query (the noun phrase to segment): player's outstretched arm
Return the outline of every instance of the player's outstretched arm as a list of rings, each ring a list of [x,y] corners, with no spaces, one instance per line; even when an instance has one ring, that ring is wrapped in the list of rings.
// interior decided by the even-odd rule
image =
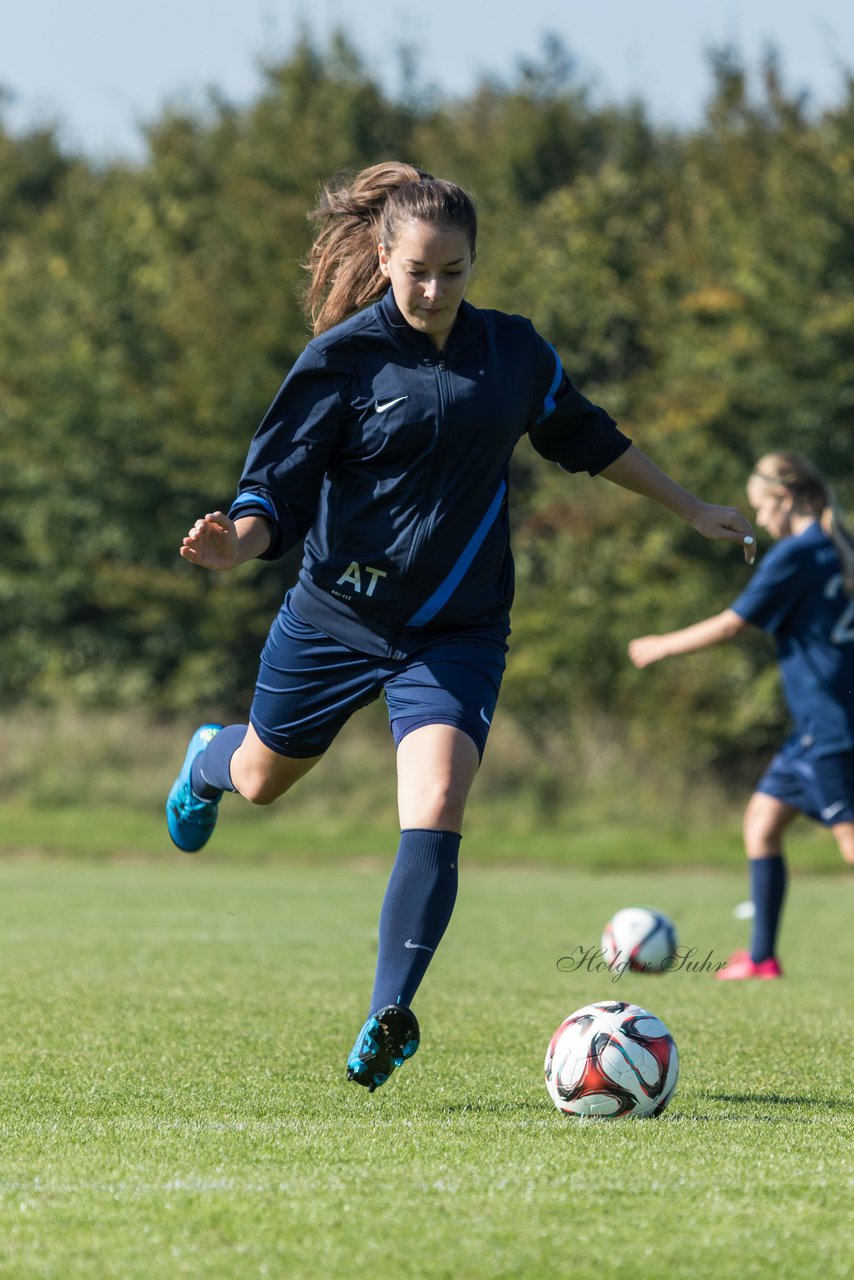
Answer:
[[[731,640],[748,626],[744,619],[730,608],[721,613],[685,628],[669,633],[648,635],[634,639],[628,644],[629,658],[636,667],[643,668],[665,658],[701,649]]]
[[[755,558],[755,541],[750,523],[736,508],[707,504],[682,488],[634,446],[630,446],[617,460],[602,470],[601,475],[624,488],[657,502],[693,526],[699,533],[710,539],[736,542],[742,545],[747,562],[752,564]]]
[[[233,521],[224,513],[217,511],[206,515],[195,522],[183,540],[179,552],[182,557],[194,564],[214,571],[226,571],[262,554],[270,544],[271,534],[270,523],[263,517],[252,515]]]

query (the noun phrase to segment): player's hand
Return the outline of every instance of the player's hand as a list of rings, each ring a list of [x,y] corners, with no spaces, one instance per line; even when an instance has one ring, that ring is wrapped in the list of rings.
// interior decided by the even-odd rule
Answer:
[[[668,656],[664,636],[653,634],[634,639],[629,643],[628,652],[630,660],[637,668],[641,669]]]
[[[182,557],[194,564],[211,570],[222,571],[232,568],[241,563],[240,547],[235,523],[223,513],[218,511],[206,515],[195,523],[183,540],[179,552]]]
[[[738,509],[710,504],[702,504],[699,513],[692,522],[695,529],[704,536],[710,539],[737,542],[743,546],[745,559],[749,565],[754,563],[756,552],[756,544],[751,525]]]

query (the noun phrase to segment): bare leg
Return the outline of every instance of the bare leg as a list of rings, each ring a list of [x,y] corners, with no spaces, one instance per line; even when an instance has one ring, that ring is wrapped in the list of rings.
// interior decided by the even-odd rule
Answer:
[[[398,790],[398,804],[401,829],[416,828],[461,832],[466,802],[479,766],[478,750],[467,733],[448,725],[434,724],[415,730],[402,739],[397,752]]]
[[[779,855],[783,853],[783,833],[797,815],[798,811],[773,797],[756,791],[751,797],[745,811],[743,821],[743,835],[747,857],[752,860]]]
[[[846,863],[854,865],[854,823],[847,822],[834,825],[831,829],[836,840],[841,854]]]
[[[231,759],[230,771],[233,783],[240,795],[256,805],[269,805],[287,791],[313,768],[324,757],[320,756],[305,758],[286,757],[273,751],[262,742],[250,723],[243,742],[237,749]]]

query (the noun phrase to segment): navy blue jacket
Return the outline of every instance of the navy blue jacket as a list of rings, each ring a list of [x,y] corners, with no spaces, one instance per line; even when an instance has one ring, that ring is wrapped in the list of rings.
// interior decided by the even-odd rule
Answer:
[[[630,444],[606,412],[585,399],[566,377],[555,351],[524,318],[462,305],[443,353],[404,320],[389,289],[384,298],[310,342],[292,368],[252,441],[231,516],[263,515],[273,523],[273,539],[263,558],[276,558],[304,537],[304,559],[290,603],[303,619],[360,652],[401,658],[432,639],[473,628],[506,631],[514,587],[507,504],[509,459],[520,437],[527,432],[538,452],[567,469],[594,474],[615,461]]]
[[[794,735],[787,747],[808,759],[854,750],[854,603],[846,595],[838,550],[817,520],[800,534],[783,538],[768,552],[731,608],[741,617],[774,637],[786,699],[794,722]]]

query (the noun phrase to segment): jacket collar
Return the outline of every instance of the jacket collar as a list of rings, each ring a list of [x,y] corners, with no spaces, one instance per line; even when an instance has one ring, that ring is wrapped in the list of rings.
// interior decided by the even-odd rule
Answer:
[[[418,332],[405,320],[395,300],[393,290],[391,286],[376,305],[381,316],[396,338],[414,347],[423,354],[435,359],[439,354],[436,347],[427,335]],[[443,353],[447,357],[453,356],[468,347],[483,329],[483,320],[477,308],[463,300]]]

